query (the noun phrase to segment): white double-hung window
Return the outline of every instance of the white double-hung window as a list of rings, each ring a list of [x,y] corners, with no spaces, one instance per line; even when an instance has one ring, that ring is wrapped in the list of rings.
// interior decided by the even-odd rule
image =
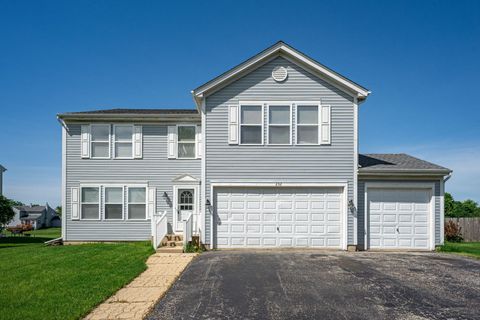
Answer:
[[[91,124],[91,157],[94,158],[106,159],[110,158],[110,124]]]
[[[286,144],[291,144],[291,105],[268,105],[268,144],[275,144],[279,145]]]
[[[192,159],[196,158],[196,125],[178,125],[178,139],[177,143],[178,147],[178,159]]]
[[[128,212],[128,219],[146,219],[146,187],[129,187],[128,190],[127,208]]]
[[[100,187],[81,187],[81,218],[84,220],[96,220],[100,219]]]
[[[260,103],[259,105],[240,105],[240,144],[258,145],[263,144],[263,107]]]
[[[299,104],[296,108],[297,109],[296,120],[296,139],[296,143],[299,144],[314,145],[319,144],[319,105],[303,105]]]
[[[133,159],[133,125],[114,125],[114,144],[115,158]]]
[[[119,220],[123,219],[123,187],[107,187],[107,185],[104,189],[104,220]]]

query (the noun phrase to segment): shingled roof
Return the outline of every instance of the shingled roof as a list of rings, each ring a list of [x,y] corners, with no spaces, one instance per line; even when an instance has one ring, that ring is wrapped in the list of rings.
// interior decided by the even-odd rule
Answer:
[[[128,109],[117,108],[113,109],[106,109],[86,111],[77,112],[73,112],[63,113],[66,115],[91,114],[196,114],[199,112],[195,109]]]
[[[398,154],[359,154],[359,172],[362,173],[420,173],[443,174],[448,174],[452,172],[452,170],[403,153]]]

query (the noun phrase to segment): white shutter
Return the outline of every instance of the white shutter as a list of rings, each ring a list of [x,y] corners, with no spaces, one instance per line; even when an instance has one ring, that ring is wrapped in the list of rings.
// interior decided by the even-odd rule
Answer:
[[[152,218],[156,211],[156,188],[153,187],[149,187],[148,190],[148,203],[147,207],[148,207],[147,211],[148,213],[148,217],[146,218]]]
[[[168,148],[168,157],[169,159],[173,159],[177,158],[177,127],[175,126],[168,126],[168,138],[167,136],[168,144],[167,142]]]
[[[81,190],[77,187],[72,187],[71,190],[71,220],[79,220],[80,216],[80,197],[79,190]]]
[[[141,159],[143,155],[142,148],[143,150],[143,141],[142,126],[136,125],[134,127],[134,144],[133,142],[134,148],[134,158],[137,159]]]
[[[84,158],[90,158],[90,125],[81,125],[81,157]]]
[[[202,157],[203,147],[202,139],[201,126],[197,125],[196,128],[196,158],[200,158]]]
[[[239,107],[236,105],[232,105],[228,107],[228,143],[231,144],[238,144],[239,142],[238,131],[239,133],[238,126],[239,126],[238,111]]]
[[[321,108],[321,114],[320,125],[321,131],[320,138],[321,136],[320,143],[321,144],[327,145],[331,143],[331,107],[328,105],[322,105]]]

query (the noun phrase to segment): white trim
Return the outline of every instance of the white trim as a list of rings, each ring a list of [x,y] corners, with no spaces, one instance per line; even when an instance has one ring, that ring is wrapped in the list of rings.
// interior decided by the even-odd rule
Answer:
[[[113,124],[113,132],[112,136],[113,142],[113,159],[134,159],[134,148],[135,140],[134,142],[135,129],[133,124]],[[116,139],[116,128],[118,127],[130,127],[132,132],[131,139],[131,156],[129,157],[121,157],[117,156],[116,147],[117,142]],[[128,141],[118,141],[118,143],[128,143]]]
[[[253,102],[247,102],[241,101],[239,102],[238,113],[238,145],[249,146],[259,146],[264,145],[264,135],[265,131],[264,127],[265,121],[265,102],[259,102],[261,101]],[[241,111],[243,106],[259,106],[261,107],[261,143],[257,144],[249,143],[242,143],[241,132],[242,126],[245,126],[258,127],[260,124],[242,124],[242,122]]]
[[[238,181],[226,182],[214,182],[212,181],[210,185],[210,194],[212,199],[211,203],[213,207],[216,205],[214,199],[214,188],[225,187],[278,187],[315,187],[322,188],[335,187],[342,188],[343,198],[343,206],[341,214],[343,233],[340,249],[345,250],[347,249],[348,241],[348,182],[332,182],[320,183],[312,182],[314,183],[306,182],[284,182],[280,181],[276,182],[242,182]],[[210,231],[210,245],[212,249],[214,245],[213,239],[214,233],[213,208],[210,220],[211,218]]]
[[[186,190],[190,189],[194,190],[194,202],[193,207],[192,214],[196,215],[196,219],[198,222],[199,204],[199,199],[200,197],[198,188],[198,184],[177,184],[173,186],[173,207],[172,205],[173,211],[173,232],[184,232],[178,228],[180,224],[178,220],[178,190]]]
[[[365,182],[365,187],[364,194],[365,198],[364,209],[364,222],[365,230],[364,249],[367,250],[371,247],[368,240],[369,236],[368,232],[369,230],[368,225],[369,221],[368,198],[368,189],[425,189],[430,191],[430,199],[429,204],[430,208],[429,227],[429,243],[428,250],[434,250],[435,248],[435,183],[425,182]],[[409,248],[398,248],[401,249],[411,249]]]
[[[62,225],[61,234],[63,240],[66,240],[67,232],[66,233],[67,215],[67,210],[66,191],[67,193],[66,186],[66,180],[67,176],[66,165],[66,146],[67,134],[65,126],[62,126],[62,173],[61,181],[62,189],[61,194],[62,216],[61,221]]]
[[[85,184],[81,184],[79,188],[79,220],[84,221],[99,221],[102,219],[101,204],[102,202],[101,185],[95,184],[96,185]],[[96,219],[91,219],[83,218],[83,204],[96,204],[93,202],[88,202],[84,203],[83,200],[83,188],[97,188],[98,190],[98,218]]]
[[[129,221],[145,221],[150,220],[150,218],[148,214],[148,185],[137,185],[127,184],[126,187],[127,198],[126,199],[126,220]],[[132,204],[144,204],[145,206],[145,217],[144,219],[134,218],[131,219],[129,216],[129,205]],[[145,202],[143,203],[136,202],[130,203],[129,194],[129,189],[132,188],[144,188],[145,190]]]
[[[263,62],[266,63],[277,56],[282,56],[286,58],[289,56],[296,59],[310,68],[327,78],[327,82],[332,82],[336,87],[340,86],[345,92],[352,96],[356,96],[350,91],[353,91],[357,96],[366,97],[368,96],[370,92],[321,65],[309,59],[305,56],[294,49],[281,42],[268,49],[243,63],[219,77],[215,80],[205,84],[193,91],[194,97],[202,99],[206,93],[211,94],[215,92],[213,89],[228,81],[234,77],[243,73],[250,69],[255,65]]]
[[[197,124],[193,124],[183,123],[181,124],[177,124],[176,127],[177,136],[176,143],[176,159],[181,160],[190,160],[197,159],[196,149],[197,147],[196,135],[197,129]],[[193,141],[183,142],[189,144],[193,143],[194,145],[194,156],[192,157],[184,157],[180,158],[179,155],[179,144],[180,144],[178,131],[179,127],[194,127],[194,136]]]
[[[201,129],[203,138],[202,149],[203,147],[201,162],[201,191],[199,207],[200,209],[200,223],[199,230],[202,243],[205,243],[206,238],[206,234],[205,230],[206,226],[206,204],[205,206],[206,198],[206,147],[207,143],[206,138],[206,99],[203,98],[201,108],[202,106],[201,119]]]
[[[124,185],[114,184],[104,184],[103,186],[102,184],[103,194],[103,202],[102,200],[103,215],[102,220],[109,221],[121,221],[125,220],[125,189]],[[118,219],[107,219],[105,213],[105,208],[107,204],[120,204],[118,203],[107,203],[106,198],[106,188],[120,188],[122,193],[122,203],[121,201],[122,209],[122,218]]]
[[[285,146],[292,145],[293,139],[293,119],[292,115],[293,109],[293,103],[291,102],[289,103],[284,103],[286,104],[278,103],[266,103],[266,122],[267,134],[266,145],[275,146]],[[283,107],[288,105],[289,109],[289,123],[287,124],[270,124],[270,107]],[[271,143],[269,142],[270,132],[270,126],[275,127],[286,127],[288,124],[289,130],[289,143]]]
[[[445,217],[445,207],[444,202],[445,196],[444,198],[445,190],[445,181],[444,179],[440,179],[440,245],[444,245],[444,237]]]
[[[301,102],[295,102],[295,145],[304,146],[316,146],[320,145],[320,141],[321,137],[320,133],[321,111],[321,103],[319,102],[305,102],[299,101]],[[305,126],[310,126],[312,127],[316,125],[312,124],[299,124],[298,121],[298,109],[299,105],[300,107],[307,106],[316,106],[317,108],[317,125],[316,123],[317,129],[317,143],[298,143],[298,127]]]
[[[90,159],[111,159],[112,157],[112,128],[111,124],[107,123],[92,123],[94,124],[90,124],[90,134],[89,149]],[[107,141],[93,141],[93,130],[91,129],[96,126],[100,127],[103,126],[108,126],[109,130],[108,138],[108,157],[94,157],[92,150],[92,144],[96,142],[99,143],[106,143]]]
[[[359,156],[358,139],[358,101],[357,97],[354,98],[353,109],[354,124],[353,131],[353,147],[354,151],[353,172],[353,200],[355,211],[353,217],[354,224],[353,241],[353,245],[358,245],[358,160]]]

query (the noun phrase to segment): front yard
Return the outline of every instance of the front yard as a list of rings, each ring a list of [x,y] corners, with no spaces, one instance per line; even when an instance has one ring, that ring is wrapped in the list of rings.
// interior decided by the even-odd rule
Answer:
[[[449,242],[445,242],[444,246],[439,247],[438,251],[452,253],[479,258],[480,258],[480,242],[469,242],[459,243]]]
[[[145,270],[146,266],[145,262],[148,256],[153,253],[150,243],[94,244],[48,247],[42,242],[59,236],[59,230],[44,229],[33,232],[36,236],[0,238],[0,273],[2,277],[0,284],[0,297],[1,313],[0,318],[5,319],[78,319],[87,314],[91,309],[104,300]]]

